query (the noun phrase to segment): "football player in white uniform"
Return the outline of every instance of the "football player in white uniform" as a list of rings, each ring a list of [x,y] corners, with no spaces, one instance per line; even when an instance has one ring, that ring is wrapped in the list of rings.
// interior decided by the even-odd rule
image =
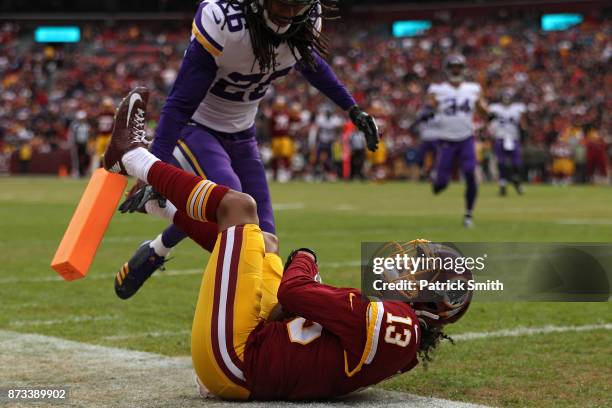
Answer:
[[[499,172],[499,177],[500,195],[505,197],[507,181],[511,181],[519,194],[523,193],[519,171],[521,164],[521,155],[520,144],[521,134],[526,127],[526,121],[524,115],[526,109],[524,103],[513,102],[513,92],[507,89],[502,92],[501,99],[501,103],[497,103],[491,104],[489,108],[491,121],[489,126],[489,130],[495,140],[494,149],[497,161]]]
[[[474,116],[475,112],[487,118],[488,110],[482,95],[481,87],[478,83],[465,81],[466,61],[464,56],[455,54],[446,58],[444,65],[448,81],[430,85],[427,93],[425,111],[429,110],[436,121],[438,137],[435,176],[433,183],[433,192],[437,194],[444,190],[450,181],[455,163],[459,162],[466,184],[464,226],[473,227],[473,220],[472,215],[478,189],[475,172],[477,162],[476,158],[474,134]]]
[[[364,134],[369,150],[376,150],[378,143],[378,130],[373,118],[358,107],[354,99],[322,57],[328,52],[328,39],[320,32],[325,12],[337,10],[334,0],[205,0],[200,3],[192,24],[192,36],[174,85],[162,110],[151,152],[161,159],[185,170],[250,195],[256,200],[261,229],[269,233],[275,233],[274,217],[265,172],[257,146],[254,123],[259,103],[272,83],[296,68],[306,80],[341,108]],[[155,270],[162,266],[170,249],[187,236],[177,227],[172,225],[155,239],[144,243],[118,273],[115,280],[115,289],[118,296],[125,299],[133,295]],[[121,207],[121,211],[141,211],[153,190],[145,187],[134,191]],[[271,254],[273,266],[282,270],[282,262]]]

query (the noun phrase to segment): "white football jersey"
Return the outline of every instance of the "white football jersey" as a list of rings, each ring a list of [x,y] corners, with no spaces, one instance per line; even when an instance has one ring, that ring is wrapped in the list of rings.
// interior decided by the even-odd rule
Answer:
[[[340,133],[340,129],[344,124],[344,120],[340,116],[336,115],[332,115],[328,118],[326,114],[321,114],[316,117],[315,123],[318,129],[318,143],[328,144],[333,142],[337,138]]]
[[[429,85],[428,93],[434,96],[438,103],[435,118],[437,122],[438,132],[438,139],[449,141],[461,141],[473,136],[474,130],[474,125],[473,116],[476,104],[481,94],[481,86],[473,82],[463,82],[457,88],[446,81],[442,83]]]
[[[245,130],[253,126],[258,106],[272,82],[287,75],[297,61],[285,41],[276,48],[276,68],[271,72],[262,72],[256,62],[248,29],[246,27],[246,20],[241,10],[233,7],[223,0],[206,0],[200,5],[192,26],[192,40],[196,39],[215,59],[218,68],[216,77],[209,90],[192,117],[193,121],[218,131],[231,133]],[[321,18],[316,22],[319,30],[321,26]]]
[[[489,130],[495,139],[500,139],[504,140],[508,139],[514,142],[519,140],[520,136],[520,131],[519,131],[521,115],[526,111],[525,105],[521,103],[513,103],[509,105],[494,103],[489,106],[489,111],[495,114],[495,119],[492,120],[489,126]]]

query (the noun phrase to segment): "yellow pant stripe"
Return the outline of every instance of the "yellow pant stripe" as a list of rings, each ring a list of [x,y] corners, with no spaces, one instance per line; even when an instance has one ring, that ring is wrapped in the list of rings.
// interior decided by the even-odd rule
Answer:
[[[247,338],[260,321],[261,286],[263,262],[265,254],[263,236],[258,226],[249,224],[244,226],[232,227],[220,234],[204,274],[195,314],[192,332],[192,356],[194,368],[198,377],[204,386],[214,395],[229,399],[247,399],[251,393],[245,388],[241,367]]]
[[[205,179],[207,178],[205,173],[204,172],[195,156],[185,142],[181,140],[178,140],[177,144],[178,143],[183,151],[188,156],[196,171],[199,176]]]

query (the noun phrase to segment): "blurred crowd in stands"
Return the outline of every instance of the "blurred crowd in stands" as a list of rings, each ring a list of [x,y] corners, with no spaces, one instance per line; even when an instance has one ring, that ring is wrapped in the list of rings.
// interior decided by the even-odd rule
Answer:
[[[436,24],[421,37],[391,38],[388,26],[365,27],[357,22],[332,23],[326,31],[331,40],[332,52],[328,58],[335,71],[363,108],[375,117],[381,129],[384,142],[376,154],[367,154],[362,141],[347,122],[347,117],[295,73],[271,89],[263,103],[256,123],[263,157],[272,175],[281,181],[297,178],[333,180],[343,177],[363,179],[419,179],[425,177],[431,162],[419,160],[416,153],[419,140],[410,128],[429,84],[444,79],[441,67],[444,57],[453,50],[463,53],[467,59],[471,78],[482,84],[487,100],[497,101],[503,88],[513,88],[517,100],[527,105],[527,135],[523,143],[524,179],[533,182],[607,182],[612,142],[612,122],[609,113],[612,107],[612,72],[609,68],[612,54],[612,25],[609,20],[589,21],[566,31],[541,33],[537,20],[510,18],[502,20],[498,18],[485,21],[466,20],[451,24]],[[152,90],[149,109],[150,130],[154,128],[166,96],[171,88],[190,34],[190,22],[128,23],[121,21],[114,24],[94,23],[83,24],[81,43],[69,45],[34,44],[31,27],[3,22],[0,28],[0,172],[5,169],[8,155],[18,155],[20,172],[28,172],[32,154],[70,148],[73,154],[72,169],[75,175],[86,175],[97,166],[103,139],[110,132],[109,123],[116,104],[134,85],[146,85]],[[480,122],[477,134],[481,178],[496,178],[492,146],[485,123]],[[281,144],[272,139],[285,131],[290,140]],[[278,118],[286,125],[286,130],[278,130]]]

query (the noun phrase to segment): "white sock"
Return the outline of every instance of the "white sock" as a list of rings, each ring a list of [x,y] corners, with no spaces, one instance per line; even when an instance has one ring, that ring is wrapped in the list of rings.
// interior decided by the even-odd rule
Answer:
[[[151,214],[167,220],[167,221],[172,222],[175,215],[177,211],[177,209],[170,201],[166,200],[166,208],[161,208],[156,200],[149,200],[145,205],[145,209],[148,214]]]
[[[121,160],[128,174],[146,182],[148,172],[154,163],[160,160],[152,154],[146,149],[142,147],[139,147],[128,152],[123,155]]]
[[[165,257],[170,253],[171,249],[164,246],[162,240],[162,234],[160,234],[148,245],[152,248],[153,248],[155,253],[159,256]]]

